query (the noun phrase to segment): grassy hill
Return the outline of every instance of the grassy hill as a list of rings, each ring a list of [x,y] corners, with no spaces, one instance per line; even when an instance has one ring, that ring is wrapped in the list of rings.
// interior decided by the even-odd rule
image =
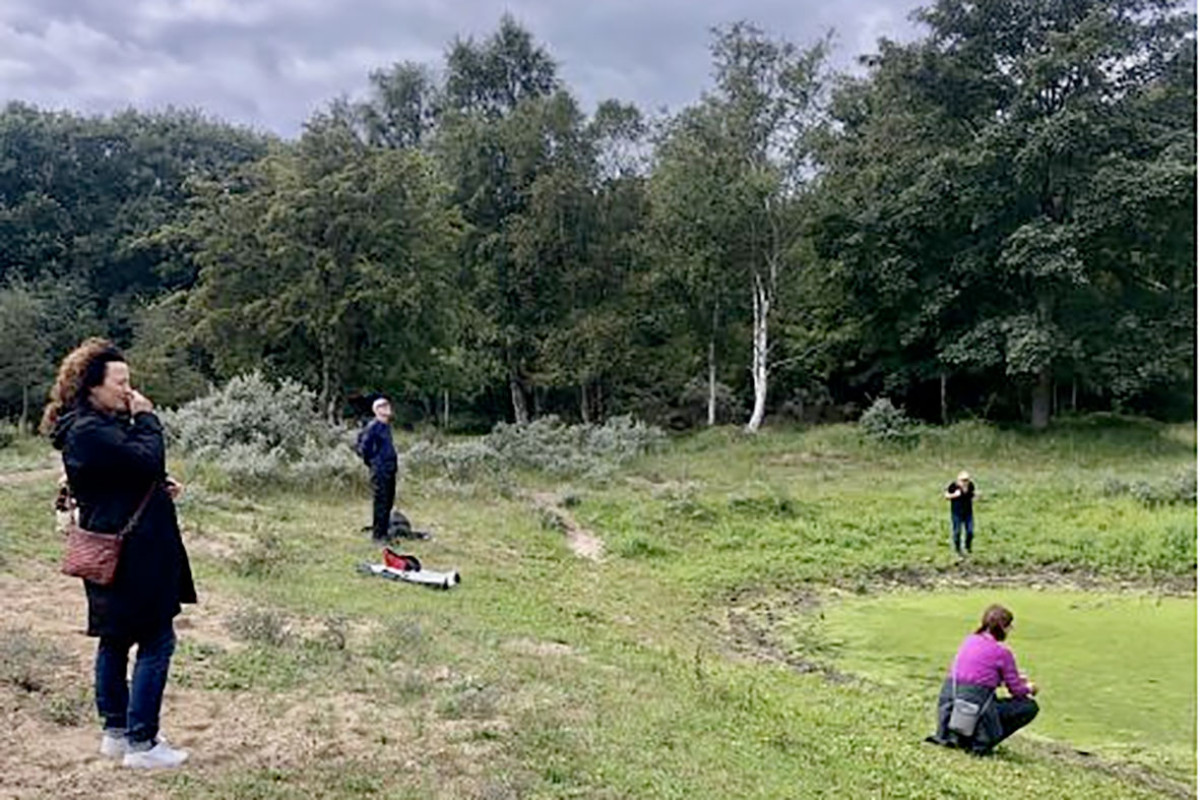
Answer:
[[[1134,420],[1090,418],[1060,424],[1043,436],[969,423],[927,432],[905,447],[871,444],[848,427],[768,431],[753,439],[728,429],[687,436],[605,478],[562,480],[531,473],[465,483],[409,475],[400,488],[400,508],[435,537],[408,547],[430,567],[459,567],[464,584],[444,593],[359,576],[353,565],[378,555],[364,540],[370,503],[362,489],[241,490],[199,468],[178,465],[190,488],[180,508],[203,600],[180,619],[180,645],[163,717],[168,736],[192,750],[194,762],[180,775],[131,777],[79,756],[46,756],[38,743],[68,741],[90,750],[89,644],[80,637],[81,590],[53,570],[58,544],[49,530],[50,478],[0,483],[0,593],[22,599],[0,613],[1,701],[18,722],[0,737],[0,763],[21,797],[120,793],[185,797],[720,798],[885,797],[1187,797],[1195,792],[1195,429]],[[1019,619],[1012,643],[1020,661],[1044,675],[1043,716],[986,760],[922,745],[932,723],[938,676],[987,596],[1011,603]],[[976,552],[965,564],[951,554],[943,487],[964,467],[978,484]],[[1176,611],[1156,630],[1170,659],[1111,658],[1112,651],[1136,653],[1144,597],[1161,598]],[[1117,686],[1153,677],[1162,685],[1119,725],[1087,710]],[[1070,603],[1107,603],[1108,626],[1057,626]],[[599,559],[575,553],[569,543],[590,535],[604,544]],[[944,598],[953,600],[936,608],[888,598]],[[33,672],[34,692],[12,677]]]

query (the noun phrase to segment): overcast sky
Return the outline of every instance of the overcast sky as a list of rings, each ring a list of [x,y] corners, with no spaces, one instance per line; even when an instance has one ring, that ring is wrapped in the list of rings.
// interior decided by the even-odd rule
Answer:
[[[485,37],[507,10],[534,33],[560,64],[563,77],[588,110],[608,96],[635,102],[647,111],[678,107],[694,100],[709,83],[708,28],[744,17],[774,34],[805,44],[834,29],[837,67],[851,66],[857,55],[874,51],[878,37],[905,39],[915,34],[907,15],[920,0],[514,0],[80,0],[0,0],[0,102],[20,100],[46,107],[101,113],[123,108],[198,107],[224,119],[292,136],[309,114],[340,94],[362,94],[368,71],[405,59],[440,65],[446,45],[455,35]]]

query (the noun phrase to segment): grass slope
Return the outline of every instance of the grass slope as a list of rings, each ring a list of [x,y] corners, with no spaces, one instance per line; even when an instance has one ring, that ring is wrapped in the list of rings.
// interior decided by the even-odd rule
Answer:
[[[752,440],[726,430],[689,437],[602,485],[555,486],[529,475],[526,484],[577,495],[576,518],[606,540],[607,557],[599,564],[577,558],[533,505],[505,491],[413,484],[401,488],[402,506],[418,526],[433,525],[437,538],[412,548],[432,567],[461,567],[465,583],[453,592],[439,593],[357,576],[352,565],[374,553],[357,532],[369,512],[366,497],[310,491],[235,497],[194,488],[182,509],[203,596],[239,607],[244,647],[200,647],[182,638],[175,680],[238,707],[298,698],[315,709],[362,697],[393,715],[390,728],[371,730],[358,751],[314,758],[305,766],[279,770],[270,759],[204,766],[202,751],[188,773],[158,779],[162,792],[181,797],[807,797],[1149,797],[1193,787],[1088,766],[1021,735],[995,759],[977,760],[919,744],[931,724],[932,695],[898,690],[883,676],[834,681],[733,646],[727,626],[729,607],[738,597],[784,598],[841,587],[874,591],[883,577],[907,570],[923,575],[953,575],[940,490],[959,468],[972,469],[981,492],[977,569],[1002,572],[1040,568],[1084,570],[1142,581],[1195,582],[1195,505],[1148,505],[1113,488],[1113,476],[1164,484],[1194,462],[1194,430],[1143,423],[1094,425],[1084,422],[1039,437],[969,425],[928,434],[916,448],[900,451],[864,444],[850,428],[770,432]],[[56,545],[43,534],[51,485],[0,486],[0,567],[30,575],[52,564]],[[775,619],[765,630],[783,641],[787,619]],[[947,657],[941,640],[929,643],[934,664]],[[1037,671],[1052,671],[1053,654],[1037,655]],[[1035,724],[1050,735],[1049,713]]]

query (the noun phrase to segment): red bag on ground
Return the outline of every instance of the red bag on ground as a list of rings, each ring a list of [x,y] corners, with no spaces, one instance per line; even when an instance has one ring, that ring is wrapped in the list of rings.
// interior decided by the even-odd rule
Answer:
[[[389,547],[384,549],[383,554],[384,566],[401,571],[420,571],[422,568],[420,562],[416,556],[400,553]]]

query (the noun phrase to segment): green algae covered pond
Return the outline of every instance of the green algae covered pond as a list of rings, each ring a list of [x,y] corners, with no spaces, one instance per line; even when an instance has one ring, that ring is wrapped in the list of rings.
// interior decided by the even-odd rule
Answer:
[[[961,638],[976,626],[983,608],[997,601],[1015,612],[1015,626],[1008,642],[1016,655],[1019,668],[1039,684],[1041,715],[1022,735],[1050,739],[1105,758],[1139,763],[1181,778],[1195,774],[1196,764],[1197,617],[1195,598],[1143,593],[1108,593],[1063,589],[994,588],[947,591],[903,591],[867,596],[842,596],[823,602],[820,612],[781,626],[785,644],[791,631],[793,643],[840,670],[879,682],[891,691],[923,693],[929,697],[931,724],[936,690]]]

